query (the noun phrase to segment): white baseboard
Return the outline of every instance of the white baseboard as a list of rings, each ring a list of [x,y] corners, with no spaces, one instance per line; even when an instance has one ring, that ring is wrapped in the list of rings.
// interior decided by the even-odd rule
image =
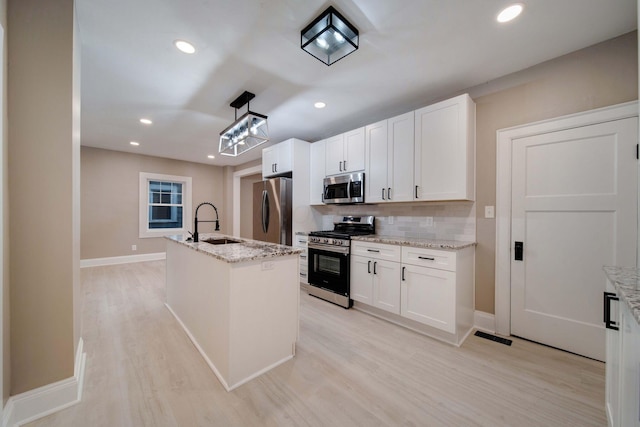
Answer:
[[[487,332],[491,333],[495,333],[495,316],[496,315],[480,311],[474,311],[474,326],[478,329]]]
[[[167,257],[165,251],[160,253],[154,253],[123,256],[88,259],[80,260],[80,268],[100,266],[113,265],[131,263],[148,261],[163,260]]]
[[[18,427],[76,404],[81,401],[86,360],[86,355],[83,351],[83,341],[81,337],[78,344],[75,361],[74,373],[73,377],[10,397],[3,411],[2,427]]]

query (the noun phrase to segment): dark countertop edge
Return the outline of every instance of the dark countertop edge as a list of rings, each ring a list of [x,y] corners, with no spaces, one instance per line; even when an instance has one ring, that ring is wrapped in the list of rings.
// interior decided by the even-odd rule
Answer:
[[[458,250],[477,245],[477,242],[460,241],[450,240],[428,239],[412,238],[395,236],[365,235],[363,236],[352,236],[352,240],[357,241],[386,244],[419,248],[453,250]]]
[[[186,241],[187,235],[176,235],[164,236],[165,239],[184,245],[191,249],[227,263],[232,264],[279,257],[291,255],[298,255],[304,251],[303,249],[290,246],[271,243],[216,233],[204,233],[200,235],[200,242],[196,243]],[[243,247],[249,250],[255,250],[266,249],[277,250],[277,252],[265,252],[258,254],[245,255],[234,253],[228,253],[230,249],[225,249],[226,245],[217,246],[201,241],[210,238],[226,238],[240,241],[242,243],[232,244],[234,246]],[[231,249],[232,252],[237,252],[237,250]]]
[[[621,277],[621,273],[627,275],[626,280],[629,280],[629,275],[631,275],[631,280],[635,279],[636,281],[640,279],[640,269],[631,267],[604,266],[603,269],[608,280],[611,282],[619,296],[623,299],[637,323],[640,324],[640,289],[629,284],[625,284],[625,278]]]

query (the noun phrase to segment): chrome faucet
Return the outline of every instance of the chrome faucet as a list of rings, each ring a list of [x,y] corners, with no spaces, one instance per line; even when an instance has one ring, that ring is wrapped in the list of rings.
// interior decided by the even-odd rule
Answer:
[[[205,205],[209,205],[215,210],[216,216],[216,220],[200,221],[201,222],[216,222],[215,231],[220,231],[218,212],[216,207],[212,203],[208,202],[203,202],[198,205],[195,212],[194,226],[193,241],[195,242],[199,242],[198,223],[198,211],[201,206]]]

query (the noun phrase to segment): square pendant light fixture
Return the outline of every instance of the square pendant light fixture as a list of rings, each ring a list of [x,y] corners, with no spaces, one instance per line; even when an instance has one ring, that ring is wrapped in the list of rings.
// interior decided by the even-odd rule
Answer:
[[[301,48],[324,63],[328,66],[343,58],[358,49],[359,43],[359,31],[331,6],[306,27],[301,32]]]
[[[250,111],[249,101],[256,96],[252,93],[246,91],[229,105],[235,109],[235,121],[228,127],[220,133],[219,152],[221,155],[232,156],[237,156],[264,143],[269,141],[268,131],[267,116]],[[247,103],[247,111],[239,119],[237,116],[237,110],[245,105]]]

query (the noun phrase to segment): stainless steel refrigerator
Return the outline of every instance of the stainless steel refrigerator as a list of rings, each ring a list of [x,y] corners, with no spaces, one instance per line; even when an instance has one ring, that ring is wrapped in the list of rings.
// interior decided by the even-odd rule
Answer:
[[[289,178],[274,178],[255,183],[253,187],[253,207],[254,211],[253,224],[253,239],[274,243],[285,244],[291,246],[292,242],[292,180]]]

